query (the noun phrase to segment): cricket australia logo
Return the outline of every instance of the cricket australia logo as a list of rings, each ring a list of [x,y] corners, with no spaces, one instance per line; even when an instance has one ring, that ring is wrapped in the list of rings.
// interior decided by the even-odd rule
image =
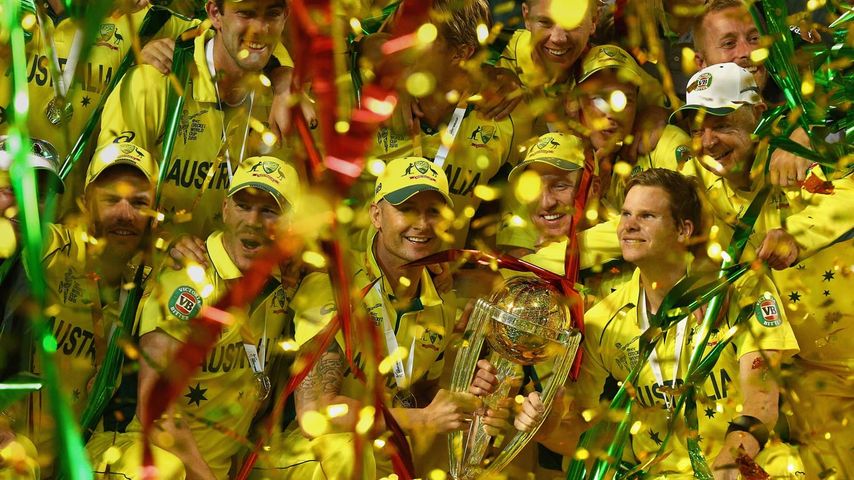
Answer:
[[[187,286],[181,286],[175,290],[170,298],[168,305],[170,313],[180,320],[187,321],[194,317],[200,311],[202,304],[202,300],[198,293],[191,287]]]
[[[488,142],[494,138],[497,139],[496,128],[490,125],[488,126],[478,126],[470,135],[469,139],[475,142],[471,144],[476,148],[484,148]],[[482,143],[477,143],[478,139]]]
[[[98,31],[98,36],[95,43],[96,46],[103,46],[111,49],[112,50],[118,50],[118,46],[123,40],[123,36],[118,32],[115,24],[101,24]]]
[[[273,173],[280,181],[284,180],[285,176],[280,167],[277,163],[270,161],[262,161],[255,164],[249,171],[251,173],[255,173],[259,175],[273,176]],[[261,170],[259,173],[259,169]]]
[[[560,146],[560,143],[549,137],[547,137],[540,140],[535,146],[539,149],[543,149],[547,147],[556,148]]]
[[[179,126],[179,135],[181,135],[185,144],[189,141],[197,140],[199,134],[205,131],[206,126],[200,121],[197,118],[206,113],[207,109],[191,115],[190,116],[188,110],[185,109],[181,118]]]
[[[412,170],[414,169],[420,174],[426,178],[426,175],[429,171],[434,177],[438,176],[438,172],[432,167],[431,163],[423,160],[411,162],[405,171],[403,176],[408,176],[413,174]]]
[[[420,338],[420,343],[422,347],[438,352],[442,343],[443,339],[443,335],[432,331],[426,328]]]

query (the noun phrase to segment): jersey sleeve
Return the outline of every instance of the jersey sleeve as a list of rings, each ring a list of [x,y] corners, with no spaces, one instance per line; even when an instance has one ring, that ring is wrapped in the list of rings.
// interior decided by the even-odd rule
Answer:
[[[441,294],[443,303],[442,308],[443,321],[444,327],[442,351],[430,367],[425,377],[428,380],[438,380],[442,375],[445,365],[445,354],[449,348],[452,335],[457,316],[457,298],[454,291]]]
[[[746,307],[752,309],[745,322],[745,326],[732,338],[739,358],[747,353],[770,350],[780,351],[785,358],[796,354],[799,350],[798,344],[787,318],[775,285],[767,275],[751,271],[733,284],[735,309],[731,308],[728,322],[733,322],[739,311]]]
[[[617,229],[619,222],[619,216],[598,224],[578,234],[579,240],[579,248],[581,253],[580,260],[580,268],[585,269],[600,265],[609,261],[621,258],[622,254],[617,235]]]
[[[318,272],[307,275],[301,283],[291,303],[294,312],[295,340],[300,347],[318,334],[335,316],[337,311],[330,279],[327,274]]]
[[[101,146],[111,143],[130,143],[147,151],[155,157],[160,158],[156,147],[159,143],[166,115],[166,99],[169,86],[168,79],[153,67],[148,65],[141,65],[131,69],[122,79],[106,101],[101,119],[101,130],[97,144]]]
[[[183,33],[191,28],[198,26],[201,22],[200,20],[196,19],[189,20],[181,18],[173,14],[170,17],[156,34],[155,33],[154,39],[165,38],[175,39]]]
[[[607,323],[606,303],[601,303],[585,314],[585,333],[582,345],[583,355],[579,376],[576,382],[568,384],[568,393],[572,396],[574,406],[580,410],[597,407],[609,373],[607,369],[603,351],[599,341],[602,331],[601,326]]]
[[[140,336],[156,330],[160,330],[180,341],[184,341],[190,333],[189,321],[198,315],[206,303],[202,296],[203,288],[189,277],[185,270],[175,271],[164,271],[148,297],[142,305],[139,317],[139,332]]]

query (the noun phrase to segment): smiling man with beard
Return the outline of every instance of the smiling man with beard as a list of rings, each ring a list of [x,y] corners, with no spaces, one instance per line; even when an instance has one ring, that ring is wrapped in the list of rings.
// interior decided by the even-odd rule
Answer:
[[[68,396],[75,415],[80,415],[87,404],[90,385],[106,352],[106,339],[110,328],[118,319],[124,299],[122,285],[134,277],[135,266],[131,265],[141,248],[149,217],[143,212],[153,204],[157,167],[149,153],[131,145],[111,145],[97,151],[89,165],[84,192],[84,212],[89,222],[73,228],[55,224],[49,225],[45,235],[43,261],[48,289],[47,301],[49,327],[57,342],[56,355],[63,389]],[[26,410],[23,403],[12,408],[13,428],[32,439],[37,447],[43,475],[51,475],[54,452],[54,423],[43,394],[40,390],[29,397]],[[24,362],[34,374],[40,374],[41,365],[33,347],[24,356]]]
[[[208,306],[214,305],[234,284],[238,283],[260,253],[270,246],[283,218],[289,218],[299,198],[300,184],[296,169],[276,157],[252,157],[237,169],[227,196],[221,205],[225,229],[213,233],[205,240],[209,267],[192,264],[180,271],[167,270],[162,273],[153,292],[142,299],[139,317],[140,348],[146,359],[140,364],[138,412],[123,435],[109,432],[94,435],[87,446],[97,473],[120,472],[130,478],[139,478],[141,457],[140,418],[146,411],[158,373],[191,334],[188,322]],[[163,436],[154,435],[157,465],[163,478],[226,478],[234,456],[240,451],[242,443],[236,439],[246,437],[252,420],[261,402],[272,390],[267,367],[276,350],[275,346],[293,331],[291,305],[303,292],[301,276],[292,283],[289,268],[285,273],[275,270],[255,300],[241,311],[233,311],[236,321],[224,328],[211,351],[207,353],[200,370],[193,375],[183,396],[178,399],[163,419],[155,422],[157,428],[169,433],[174,442],[159,442]],[[104,454],[111,446],[122,452],[118,461],[111,462]]]

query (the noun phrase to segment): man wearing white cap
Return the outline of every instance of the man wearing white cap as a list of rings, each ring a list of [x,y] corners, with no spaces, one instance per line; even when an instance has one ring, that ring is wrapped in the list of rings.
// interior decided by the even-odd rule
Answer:
[[[43,262],[48,290],[46,304],[56,308],[49,315],[49,327],[57,342],[56,352],[62,387],[71,400],[71,407],[78,416],[86,406],[91,382],[104,358],[109,330],[118,319],[124,300],[122,286],[132,278],[135,267],[131,264],[141,247],[149,218],[145,212],[153,203],[157,166],[148,153],[131,145],[112,145],[97,151],[89,165],[84,192],[84,212],[89,222],[73,228],[54,224],[49,225],[44,243]],[[27,408],[13,409],[14,427],[30,436],[37,447],[43,475],[49,475],[53,465],[53,420],[42,391],[29,396]],[[24,360],[34,374],[40,374],[41,366],[34,349],[28,347]]]

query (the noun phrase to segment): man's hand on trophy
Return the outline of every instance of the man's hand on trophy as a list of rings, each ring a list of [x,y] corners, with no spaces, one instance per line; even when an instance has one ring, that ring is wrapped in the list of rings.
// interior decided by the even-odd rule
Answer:
[[[469,389],[469,393],[479,396],[485,396],[491,394],[497,389],[499,382],[497,375],[497,370],[487,359],[480,359],[477,363],[477,369]]]
[[[510,421],[511,413],[511,408],[515,399],[506,397],[499,400],[495,408],[487,408],[482,420],[485,432],[491,436],[496,436],[505,432],[512,430],[513,426]]]
[[[541,438],[547,436],[558,427],[565,413],[564,403],[565,388],[561,386],[558,390],[552,403],[553,407],[546,417],[546,406],[541,402],[540,392],[531,392],[525,399],[521,407],[514,420],[514,425],[517,430],[524,432],[528,432],[533,430],[542,423],[542,425],[538,431],[536,437]]]
[[[463,392],[453,392],[440,388],[430,404],[422,410],[422,424],[425,429],[430,430],[434,433],[444,433],[464,428],[471,422],[474,412],[481,407],[482,403],[478,397],[472,394]]]

